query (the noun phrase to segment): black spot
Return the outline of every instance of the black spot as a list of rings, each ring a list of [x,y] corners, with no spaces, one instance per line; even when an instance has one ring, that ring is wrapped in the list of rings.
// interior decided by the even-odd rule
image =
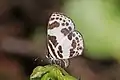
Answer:
[[[60,45],[58,48],[61,54],[62,52],[63,54],[62,48]]]
[[[75,37],[75,34],[73,32],[73,37]]]
[[[82,50],[82,47],[78,48],[81,50]]]
[[[58,43],[56,39],[56,36],[52,36],[48,35],[48,39],[52,42],[55,47],[56,47]]]
[[[52,29],[56,27],[59,27],[60,24],[56,21],[54,22],[53,23],[48,25],[48,29]]]
[[[56,18],[52,18],[49,20],[54,20]]]
[[[57,51],[58,54],[60,58],[63,58],[63,55],[59,53],[61,52]]]
[[[67,28],[63,28],[61,31],[64,35],[65,37],[69,32],[69,30]]]
[[[62,23],[62,26],[65,26],[65,23]]]
[[[77,43],[79,43],[79,40],[77,40]]]
[[[71,40],[72,40],[72,34],[71,32],[68,36],[68,39]]]
[[[66,22],[66,26],[68,26],[70,24]]]
[[[70,27],[68,27],[69,31],[71,31],[73,29]]]
[[[70,49],[70,57],[72,57],[75,52],[73,49]]]
[[[71,45],[73,48],[74,50],[76,47],[76,42],[77,41],[73,40]]]
[[[62,18],[59,19],[62,20]]]
[[[77,40],[78,40],[78,37],[74,38]]]
[[[60,18],[56,17],[56,21],[57,20]]]
[[[78,51],[75,52],[78,54]]]

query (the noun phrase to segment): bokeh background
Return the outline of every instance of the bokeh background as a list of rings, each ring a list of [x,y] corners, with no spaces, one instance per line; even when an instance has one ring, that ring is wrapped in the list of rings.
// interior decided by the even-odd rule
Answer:
[[[85,49],[82,56],[79,56],[72,59],[70,59],[70,66],[65,70],[67,71],[72,75],[76,77],[80,77],[84,80],[120,80],[120,75],[119,77],[120,71],[120,67],[119,63],[120,59],[120,35],[119,37],[120,31],[120,1],[118,0],[0,0],[0,80],[29,80],[29,77],[35,67],[39,65],[43,66],[49,64],[49,63],[45,56],[46,50],[46,37],[47,25],[50,14],[57,11],[57,12],[61,12],[69,16],[74,22],[78,31],[80,31],[84,38],[85,48]]]

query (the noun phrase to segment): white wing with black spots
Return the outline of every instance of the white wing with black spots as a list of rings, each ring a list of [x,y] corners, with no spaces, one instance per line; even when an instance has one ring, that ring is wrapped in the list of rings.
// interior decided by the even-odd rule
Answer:
[[[56,41],[57,41],[55,46],[68,34],[73,31],[74,31],[75,26],[74,25],[71,19],[64,15],[65,14],[54,12],[51,16],[49,20],[48,25],[47,33],[50,37],[51,36],[55,37]]]
[[[70,18],[63,14],[62,13],[54,12],[49,19],[47,30],[47,38],[48,42],[47,46],[48,50],[47,57],[52,60],[57,60],[55,61],[63,60],[65,62],[65,66],[69,65],[68,64],[68,63],[67,59],[77,56],[82,55],[83,50],[84,48],[84,44],[82,35],[76,30],[75,31],[75,26],[73,22]]]
[[[74,31],[72,32],[62,39],[62,40],[56,47],[57,53],[59,56],[60,54],[59,59],[67,59],[77,56],[82,55],[82,54],[84,47],[83,42],[83,38],[81,34],[77,31]]]

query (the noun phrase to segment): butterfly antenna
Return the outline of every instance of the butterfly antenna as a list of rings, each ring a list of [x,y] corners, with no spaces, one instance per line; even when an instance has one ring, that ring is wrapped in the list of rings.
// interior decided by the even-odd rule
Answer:
[[[40,58],[38,57],[33,60],[36,61]]]

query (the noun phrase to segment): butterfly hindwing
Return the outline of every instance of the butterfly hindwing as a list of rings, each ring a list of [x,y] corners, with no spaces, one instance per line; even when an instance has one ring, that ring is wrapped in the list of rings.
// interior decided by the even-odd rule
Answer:
[[[84,48],[83,43],[83,38],[81,34],[77,31],[76,30],[72,32],[62,39],[60,43],[56,46],[57,51],[57,55],[58,54],[60,59],[66,59],[71,58],[76,56],[81,55]]]

